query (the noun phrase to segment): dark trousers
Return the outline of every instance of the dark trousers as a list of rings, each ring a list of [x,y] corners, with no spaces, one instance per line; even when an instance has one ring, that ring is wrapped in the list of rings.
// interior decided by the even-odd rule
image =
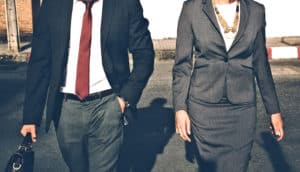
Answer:
[[[57,130],[57,138],[62,155],[71,172],[112,172],[116,171],[116,166],[119,155],[119,151],[123,140],[123,127],[121,123],[121,111],[120,106],[115,94],[112,94],[95,100],[83,102],[67,99],[63,102],[59,124]]]

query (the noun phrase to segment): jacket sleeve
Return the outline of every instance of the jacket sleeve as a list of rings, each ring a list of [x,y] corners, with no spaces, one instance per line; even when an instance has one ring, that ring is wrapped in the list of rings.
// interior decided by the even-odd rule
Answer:
[[[50,0],[44,0],[41,7],[37,23],[34,27],[34,31],[33,35],[31,56],[28,64],[27,77],[24,106],[23,111],[23,124],[34,124],[39,125],[41,121],[45,104],[47,93],[49,81],[50,73],[50,58],[51,54],[50,47],[49,28],[47,24],[48,16],[47,9],[47,5]]]
[[[132,54],[133,58],[133,66],[132,71],[127,81],[123,86],[120,91],[120,95],[132,105],[135,106],[137,103],[147,82],[153,71],[154,65],[154,51],[151,37],[150,33],[148,29],[148,21],[144,18],[143,14],[143,10],[139,0],[128,0],[129,20],[129,50]]]
[[[278,100],[272,75],[269,62],[266,48],[265,23],[265,14],[264,9],[263,7],[262,14],[262,22],[261,26],[262,26],[257,34],[255,42],[255,47],[253,57],[254,59],[253,64],[255,72],[256,79],[262,98],[267,114],[269,115],[280,112],[280,109]]]
[[[192,69],[193,53],[193,34],[189,11],[191,11],[187,5],[188,1],[184,3],[179,20],[178,25],[177,31],[176,52],[175,62],[173,68],[173,81],[172,85],[173,97],[173,104],[175,112],[179,110],[187,110],[186,101],[188,97],[188,94]]]

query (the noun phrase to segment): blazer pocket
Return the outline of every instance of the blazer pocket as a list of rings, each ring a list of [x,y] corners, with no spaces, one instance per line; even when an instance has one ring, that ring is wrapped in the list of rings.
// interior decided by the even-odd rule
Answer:
[[[195,64],[194,66],[194,70],[195,69],[203,68],[209,66],[209,64]]]
[[[254,68],[253,67],[242,64],[241,65],[242,67],[247,69],[254,70]]]

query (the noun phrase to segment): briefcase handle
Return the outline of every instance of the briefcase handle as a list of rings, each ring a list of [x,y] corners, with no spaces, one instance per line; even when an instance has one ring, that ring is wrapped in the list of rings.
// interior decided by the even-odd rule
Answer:
[[[33,142],[31,137],[31,133],[27,133],[23,140],[22,145],[21,143],[21,147],[27,147],[27,149],[30,148],[32,148],[32,144]]]
[[[29,133],[27,133],[22,142],[19,146],[17,150],[9,159],[5,169],[5,172],[12,172],[12,171],[16,172],[18,171],[31,172],[33,171],[34,155],[32,144],[31,134]]]

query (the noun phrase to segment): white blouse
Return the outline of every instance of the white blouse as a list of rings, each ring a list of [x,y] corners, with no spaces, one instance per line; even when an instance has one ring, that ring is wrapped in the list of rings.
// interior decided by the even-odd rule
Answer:
[[[217,4],[216,6],[218,9],[220,14],[227,23],[229,27],[232,27],[233,25],[234,20],[236,13],[236,2],[228,4]],[[218,21],[219,27],[221,32],[226,46],[226,48],[227,52],[230,48],[233,42],[238,31],[239,23],[241,22],[238,22],[237,31],[234,33],[230,32],[226,33],[224,33],[224,29],[220,23],[217,17],[216,17]]]

